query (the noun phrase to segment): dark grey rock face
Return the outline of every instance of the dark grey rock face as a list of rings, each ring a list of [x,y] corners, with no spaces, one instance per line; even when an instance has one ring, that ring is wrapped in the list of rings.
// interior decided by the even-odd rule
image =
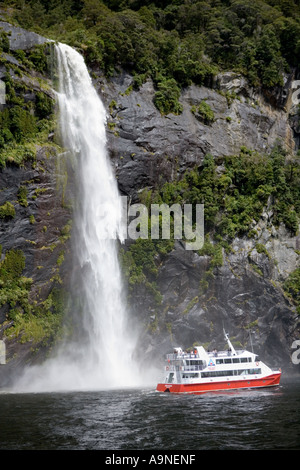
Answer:
[[[176,345],[187,349],[195,344],[205,345],[210,349],[226,349],[223,333],[223,327],[228,331],[236,347],[253,350],[272,367],[282,367],[286,374],[299,372],[297,365],[291,364],[292,342],[299,337],[300,327],[299,319],[291,303],[285,296],[278,285],[274,284],[270,278],[259,275],[245,259],[237,261],[234,256],[225,257],[223,266],[215,269],[206,290],[201,292],[199,285],[205,274],[209,260],[205,257],[184,250],[181,246],[177,245],[175,250],[168,256],[161,269],[157,281],[159,289],[163,296],[162,304],[158,307],[143,295],[143,303],[137,301],[138,295],[134,299],[134,307],[136,314],[143,318],[149,327],[141,338],[141,343],[148,346],[147,355],[150,363],[154,358],[158,361]]]
[[[8,201],[14,206],[15,212],[14,218],[0,219],[0,241],[3,259],[10,250],[20,250],[25,257],[25,267],[21,275],[32,280],[29,296],[30,304],[38,307],[42,305],[54,288],[67,288],[70,272],[68,261],[70,246],[63,236],[64,230],[70,219],[70,210],[63,205],[64,193],[57,171],[57,162],[58,156],[54,147],[41,147],[37,152],[35,169],[30,162],[21,167],[7,166],[0,171],[0,205]],[[20,341],[21,337],[6,338],[7,366],[0,368],[0,385],[3,386],[18,369],[35,362],[40,362],[47,354],[47,344],[37,344],[32,341]],[[7,331],[13,324],[9,311],[11,306],[5,304],[0,306],[0,338],[6,337]],[[18,194],[20,187],[26,188],[26,206],[19,203]],[[60,256],[63,263],[59,262]]]
[[[248,87],[244,80],[240,78],[233,79],[235,86],[230,86],[230,76],[217,80],[216,89],[192,86],[184,90],[180,99],[183,109],[182,115],[169,114],[163,117],[153,103],[155,90],[150,79],[137,91],[129,89],[133,78],[124,73],[108,82],[102,80],[95,84],[108,110],[108,149],[116,168],[120,191],[135,197],[138,190],[147,186],[155,186],[159,182],[170,180],[190,167],[201,164],[205,154],[210,153],[216,157],[237,154],[242,146],[262,152],[268,151],[279,139],[292,151],[295,147],[289,115],[280,107],[276,108],[270,105],[262,95]],[[204,100],[207,102],[213,111],[215,117],[213,124],[207,125],[197,119],[191,111],[192,105],[197,105]]]
[[[28,301],[35,313],[39,309],[43,311],[43,304],[49,297],[54,288],[58,289],[65,288],[69,274],[69,270],[67,261],[69,250],[67,232],[71,215],[66,203],[67,196],[66,189],[67,174],[63,157],[58,156],[59,146],[53,143],[53,135],[43,136],[44,145],[31,134],[31,146],[28,158],[24,156],[24,147],[29,142],[23,142],[16,151],[20,151],[20,155],[10,156],[8,152],[5,165],[0,167],[0,206],[10,203],[14,212],[13,216],[0,217],[0,252],[2,261],[11,250],[17,251],[25,257],[25,266],[20,276],[31,286],[23,289],[28,295]],[[33,340],[22,341],[21,336],[6,334],[14,323],[11,309],[15,308],[22,312],[19,301],[3,302],[5,296],[1,295],[0,312],[0,338],[6,337],[7,365],[0,370],[1,375],[0,380],[1,386],[9,377],[9,372],[32,362],[41,360],[46,355],[49,344],[36,344]],[[25,68],[9,53],[1,54],[6,63],[1,66],[0,73],[1,78],[9,71],[11,78],[17,85],[20,101],[36,103],[38,93],[54,98],[50,88],[50,77],[43,76],[36,71],[26,70],[27,73],[21,74]],[[18,49],[26,50],[49,40],[38,35],[0,21],[0,27],[8,33],[11,51]],[[1,111],[14,103],[4,103],[0,105]],[[21,67],[18,73],[9,65]],[[1,282],[0,290],[7,287]],[[50,306],[49,312],[54,309]],[[22,89],[26,90],[22,95]]]
[[[280,284],[299,264],[298,248],[300,237],[292,237],[282,226],[278,231],[272,225],[267,209],[257,227],[259,235],[258,240],[238,239],[233,242],[233,253],[223,253],[223,266],[215,269],[204,293],[199,287],[209,266],[209,257],[186,251],[180,243],[176,243],[174,249],[160,264],[157,286],[162,295],[162,303],[158,306],[143,287],[136,288],[131,297],[132,310],[146,327],[141,338],[141,347],[148,352],[149,362],[159,358],[175,346],[191,347],[196,342],[219,348],[224,347],[223,326],[238,345],[255,351],[271,365],[285,367],[286,371],[297,371],[297,367],[291,363],[292,342],[300,337],[300,323],[294,307],[283,293]],[[183,114],[162,116],[154,106],[153,99],[155,91],[150,80],[145,83],[139,91],[131,90],[131,76],[123,74],[106,83],[102,78],[95,83],[108,111],[108,125],[107,130],[108,150],[114,164],[121,192],[136,200],[141,189],[155,187],[162,182],[171,181],[190,167],[200,166],[206,152],[217,158],[238,153],[242,146],[262,152],[268,151],[280,140],[290,152],[294,152],[296,147],[293,131],[293,123],[287,110],[291,79],[287,80],[284,89],[273,91],[273,95],[252,90],[241,76],[230,73],[217,77],[214,89],[192,86],[183,91],[180,101],[183,106]],[[215,119],[211,125],[206,125],[196,119],[190,108],[203,100],[207,101],[214,113]],[[264,243],[271,257],[255,252],[255,242]]]
[[[33,32],[31,32],[19,27],[16,27],[6,22],[0,21],[0,28],[3,29],[7,33],[9,33],[9,41],[11,50],[30,50],[33,46],[45,43],[50,41],[49,40]]]

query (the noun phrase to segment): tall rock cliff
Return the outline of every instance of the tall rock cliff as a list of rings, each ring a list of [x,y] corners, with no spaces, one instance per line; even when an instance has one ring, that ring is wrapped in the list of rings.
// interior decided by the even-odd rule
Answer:
[[[52,89],[51,72],[52,64],[51,47],[46,39],[38,35],[1,21],[0,26],[3,38],[0,71],[1,83],[5,86],[6,95],[0,106],[1,115],[0,186],[0,339],[4,339],[6,344],[6,366],[0,369],[1,380],[5,383],[11,371],[30,363],[41,360],[48,352],[60,327],[64,294],[67,276],[65,261],[69,251],[68,242],[71,226],[71,213],[66,201],[66,192],[67,172],[63,163],[62,150],[53,138],[56,127],[55,112],[55,97]]]
[[[141,339],[141,346],[151,361],[177,344],[187,348],[196,343],[204,343],[211,348],[224,346],[223,327],[227,328],[237,345],[249,348],[253,347],[271,364],[284,366],[289,370],[298,371],[291,359],[293,341],[299,338],[299,315],[292,301],[282,287],[289,275],[299,268],[299,253],[300,241],[299,230],[292,234],[285,224],[275,224],[270,200],[252,225],[253,236],[243,235],[234,237],[228,250],[222,248],[221,261],[214,263],[214,254],[185,251],[182,242],[175,242],[173,249],[166,254],[154,251],[157,272],[149,278],[161,296],[158,302],[152,286],[142,280],[134,281],[129,277],[129,300],[137,316],[144,323],[145,333]],[[116,171],[121,192],[133,201],[145,201],[143,195],[162,187],[165,182],[180,181],[185,172],[197,167],[201,172],[205,155],[213,155],[218,175],[224,174],[224,157],[238,154],[244,148],[267,154],[280,142],[290,155],[295,155],[298,149],[297,107],[293,101],[295,75],[287,76],[283,88],[270,90],[254,90],[242,76],[229,72],[217,76],[211,88],[191,86],[182,91],[180,100],[183,110],[181,114],[161,115],[154,105],[155,89],[150,79],[138,90],[134,89],[131,76],[124,73],[107,82],[100,75],[97,84],[108,111],[108,146]],[[215,115],[211,123],[198,119],[193,111],[204,100]],[[127,239],[127,249],[133,242]]]
[[[227,245],[217,244],[207,231],[208,250],[186,251],[181,240],[160,249],[149,246],[139,252],[138,242],[128,239],[120,250],[128,292],[128,304],[142,327],[138,353],[150,361],[159,361],[164,353],[177,344],[187,348],[196,343],[205,343],[208,348],[223,347],[223,326],[236,344],[250,348],[250,338],[255,350],[271,365],[280,365],[288,370],[297,371],[291,360],[292,343],[300,337],[299,315],[294,302],[283,288],[285,282],[299,267],[300,241],[299,232],[291,233],[284,223],[275,223],[271,200],[251,223],[251,234],[236,234]],[[55,107],[49,63],[51,55],[46,39],[2,22],[1,27],[7,32],[10,46],[2,55],[2,79],[15,90],[24,107],[38,118],[41,126],[13,152],[4,153],[0,184],[0,243],[2,247],[1,268],[0,340],[4,338],[7,346],[7,363],[6,370],[44,359],[58,335],[69,279],[71,258],[70,241],[72,212],[67,191],[72,187],[72,170],[66,163],[64,152],[57,143],[55,121],[47,111],[48,98]],[[138,90],[133,87],[132,77],[124,72],[107,81],[100,70],[94,68],[91,72],[96,87],[107,109],[107,146],[117,177],[120,191],[132,203],[142,201],[167,183],[180,182],[187,171],[202,171],[205,157],[209,154],[213,157],[216,175],[223,176],[225,156],[238,155],[242,148],[267,154],[279,141],[289,155],[295,155],[299,145],[299,124],[292,96],[296,76],[287,76],[284,87],[271,90],[256,90],[251,88],[242,76],[230,72],[218,75],[210,88],[192,85],[181,92],[182,113],[162,115],[154,105],[155,88],[149,79]],[[199,105],[205,101],[214,117],[208,121],[199,117]],[[152,269],[147,270],[135,265],[137,252]],[[12,109],[16,103],[1,104],[1,111]],[[41,57],[47,58],[47,64],[40,69]],[[6,373],[2,366],[0,379],[4,383]],[[135,277],[130,275],[136,267]]]

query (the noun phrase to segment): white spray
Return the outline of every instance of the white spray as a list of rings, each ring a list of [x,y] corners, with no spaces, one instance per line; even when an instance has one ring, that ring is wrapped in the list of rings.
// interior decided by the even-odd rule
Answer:
[[[53,390],[62,389],[96,389],[137,385],[137,370],[132,358],[135,345],[135,335],[129,334],[128,317],[122,287],[122,278],[118,261],[117,240],[122,238],[121,201],[116,182],[106,150],[106,136],[105,132],[106,114],[104,107],[94,88],[82,56],[69,46],[58,43],[56,47],[60,85],[58,95],[61,134],[66,148],[70,150],[74,160],[77,193],[74,212],[75,264],[83,274],[80,278],[82,282],[78,293],[83,310],[81,314],[85,331],[82,340],[63,349],[57,358],[50,359],[43,367],[33,368],[20,382],[25,388],[30,384],[31,389]]]

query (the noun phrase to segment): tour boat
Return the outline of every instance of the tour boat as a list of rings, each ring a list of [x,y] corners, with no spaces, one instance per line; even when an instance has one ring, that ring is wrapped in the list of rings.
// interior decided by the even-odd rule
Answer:
[[[160,392],[199,394],[210,392],[216,392],[239,389],[267,387],[279,385],[281,376],[281,369],[273,370],[261,361],[257,355],[246,350],[235,350],[229,338],[228,334],[224,331],[225,338],[228,344],[228,351],[217,351],[209,352],[205,350],[203,346],[195,347],[191,353],[183,352],[181,348],[175,348],[173,353],[167,355],[167,364],[165,367],[166,374],[164,382],[158,384],[156,390]]]

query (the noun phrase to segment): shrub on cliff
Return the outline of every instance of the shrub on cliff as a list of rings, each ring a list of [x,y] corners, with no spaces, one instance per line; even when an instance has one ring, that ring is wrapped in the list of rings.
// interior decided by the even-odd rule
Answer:
[[[176,81],[173,79],[162,79],[157,86],[157,90],[154,97],[154,102],[159,111],[163,114],[170,114],[168,113],[180,114],[182,111],[182,105],[179,103],[180,91],[179,87],[176,85]]]
[[[296,270],[291,273],[287,279],[284,284],[284,288],[287,293],[292,297],[295,302],[297,306],[297,311],[299,315],[300,313],[300,268],[297,268]]]
[[[214,113],[210,106],[209,105],[204,99],[198,106],[192,106],[191,110],[193,114],[194,114],[196,118],[208,125],[212,123],[214,120]]]
[[[9,280],[14,281],[20,277],[25,266],[25,256],[21,250],[9,250],[5,255],[4,259],[0,265],[0,279],[5,281]]]
[[[1,206],[0,207],[0,219],[10,218],[14,218],[15,216],[15,209],[13,205],[13,204],[8,201]]]

